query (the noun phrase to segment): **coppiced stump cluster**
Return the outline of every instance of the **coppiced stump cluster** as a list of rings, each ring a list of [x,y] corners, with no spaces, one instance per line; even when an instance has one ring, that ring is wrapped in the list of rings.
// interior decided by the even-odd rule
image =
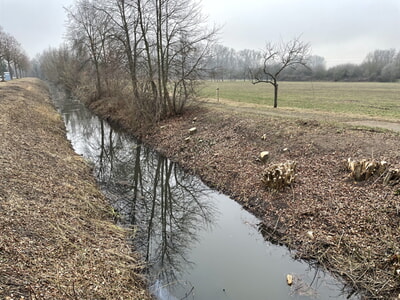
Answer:
[[[262,176],[262,181],[265,185],[267,187],[274,190],[281,190],[285,187],[293,184],[296,176],[296,162],[292,161],[286,161],[285,163],[273,164],[269,166],[263,171]]]
[[[378,176],[382,174],[386,171],[388,167],[388,163],[386,161],[382,161],[370,160],[363,159],[359,161],[355,161],[350,158],[348,160],[348,168],[350,171],[350,177],[357,181],[367,180],[369,178],[374,175],[378,175]]]
[[[391,183],[395,184],[399,183],[400,179],[400,169],[396,168],[390,168],[389,162],[383,161],[369,160],[363,159],[358,161],[352,160],[350,157],[347,162],[347,167],[350,172],[350,177],[357,181],[361,181],[366,180],[373,176],[382,176],[384,184],[389,184]]]

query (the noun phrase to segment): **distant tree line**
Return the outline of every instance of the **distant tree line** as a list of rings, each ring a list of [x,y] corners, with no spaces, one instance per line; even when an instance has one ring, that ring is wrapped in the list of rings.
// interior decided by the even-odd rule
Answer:
[[[23,77],[29,69],[29,59],[25,52],[22,48],[21,44],[10,34],[6,32],[0,27],[0,82],[4,76],[4,72],[10,72],[10,79]]]
[[[198,80],[204,76],[206,62],[217,30],[206,28],[197,0],[156,0],[152,1],[138,0],[77,0],[72,7],[67,9],[68,19],[67,44],[57,49],[49,49],[36,59],[34,66],[35,73],[57,84],[61,84],[69,90],[84,96],[91,101],[103,98],[113,98],[124,99],[134,118],[153,122],[181,112],[187,101],[195,97],[195,89]]]
[[[376,50],[368,54],[361,64],[343,64],[327,68],[325,59],[321,56],[313,55],[309,56],[306,66],[299,66],[296,68],[286,68],[280,76],[280,80],[293,81],[321,80],[332,81],[369,81],[392,82],[400,79],[400,53],[393,49],[386,50]],[[252,74],[263,66],[263,50],[242,50],[238,51],[221,45],[215,45],[212,50],[213,55],[210,58],[207,66],[210,71],[208,78],[212,80],[252,80]]]

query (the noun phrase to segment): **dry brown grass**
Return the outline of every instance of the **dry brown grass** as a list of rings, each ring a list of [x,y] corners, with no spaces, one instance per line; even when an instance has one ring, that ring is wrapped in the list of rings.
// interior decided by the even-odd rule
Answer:
[[[127,242],[128,232],[116,226],[112,220],[112,211],[97,187],[87,163],[74,152],[66,139],[64,126],[59,116],[52,106],[48,91],[41,81],[34,79],[25,79],[0,84],[0,266],[0,299],[150,299],[146,290],[144,278],[140,274],[142,268],[137,256]]]

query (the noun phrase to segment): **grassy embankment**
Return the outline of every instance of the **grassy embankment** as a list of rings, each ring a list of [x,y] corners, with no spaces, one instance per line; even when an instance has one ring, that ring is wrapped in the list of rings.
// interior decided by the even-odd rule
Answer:
[[[281,82],[279,86],[278,103],[278,107],[282,109],[286,108],[299,110],[327,112],[343,114],[349,114],[362,115],[390,120],[400,120],[400,83],[378,83],[364,82],[360,83],[340,82]],[[273,87],[269,84],[262,83],[254,85],[249,81],[235,81],[213,82],[207,81],[203,86],[199,95],[200,97],[216,99],[216,89],[219,88],[219,95],[220,99],[227,99],[239,102],[260,104],[268,106],[272,106],[273,102]]]
[[[66,137],[65,128],[59,115],[53,107],[48,90],[44,83],[37,79],[22,79],[0,84],[0,299],[149,299],[142,276],[137,274],[141,269],[139,261],[127,241],[127,231],[120,228],[113,223],[113,212],[97,187],[88,164],[74,152]]]

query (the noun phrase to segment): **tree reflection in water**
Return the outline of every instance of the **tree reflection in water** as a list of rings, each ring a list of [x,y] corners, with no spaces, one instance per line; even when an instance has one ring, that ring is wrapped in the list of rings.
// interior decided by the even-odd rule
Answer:
[[[102,190],[113,203],[114,208],[120,214],[125,225],[135,225],[136,233],[134,239],[134,245],[144,256],[148,264],[152,282],[160,281],[168,285],[176,282],[179,278],[178,274],[191,263],[187,258],[187,253],[196,243],[198,230],[211,225],[216,213],[214,206],[208,196],[209,189],[199,180],[193,176],[186,174],[178,165],[128,137],[120,134],[116,134],[101,121],[98,133],[93,136],[96,128],[87,128],[84,134],[91,134],[90,142],[87,146],[92,154],[96,175],[101,183]]]
[[[338,285],[337,281],[313,274],[313,269],[307,270],[307,265],[292,261],[289,253],[285,248],[264,244],[263,240],[250,235],[258,234],[257,229],[247,225],[258,221],[255,217],[243,212],[232,200],[209,189],[194,177],[184,173],[178,166],[127,136],[116,132],[83,107],[81,102],[61,97],[60,103],[56,103],[68,129],[67,134],[75,151],[91,162],[101,188],[113,205],[120,218],[122,226],[132,226],[135,230],[134,244],[141,252],[148,263],[149,279],[160,299],[171,299],[171,294],[178,295],[180,299],[226,299],[228,294],[236,299],[262,299],[266,294],[271,299],[293,299],[288,293],[288,287],[278,274],[303,274],[301,278],[305,285],[297,286],[295,292],[299,294],[304,293],[303,286],[313,287],[326,298],[345,299],[346,295],[340,294],[340,286],[333,290],[332,285]],[[196,261],[196,268],[190,270],[191,260]],[[310,300],[314,295],[301,295]]]

